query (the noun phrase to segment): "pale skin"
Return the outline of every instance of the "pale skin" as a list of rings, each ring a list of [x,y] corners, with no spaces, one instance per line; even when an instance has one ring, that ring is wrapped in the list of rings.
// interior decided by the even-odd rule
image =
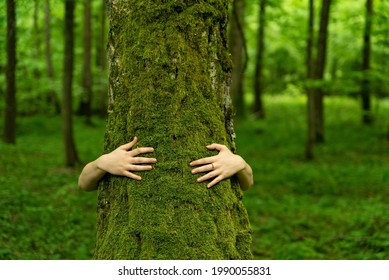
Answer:
[[[157,162],[157,158],[142,157],[141,155],[152,153],[155,149],[151,147],[144,147],[133,149],[139,140],[135,136],[132,141],[119,147],[110,153],[101,156],[95,160],[87,164],[83,169],[79,177],[78,184],[81,189],[87,191],[92,191],[97,189],[98,183],[103,176],[107,173],[114,175],[123,176],[140,181],[142,177],[132,172],[145,171],[149,171],[153,169],[152,164]],[[226,146],[218,144],[211,144],[206,147],[210,150],[215,150],[219,152],[217,155],[200,159],[190,162],[190,167],[196,167],[190,172],[193,174],[206,173],[197,179],[198,182],[210,181],[207,185],[209,189],[221,181],[230,177],[236,174],[239,181],[241,189],[244,191],[251,187],[253,183],[253,176],[251,167],[246,162],[243,158],[238,155],[233,154]]]

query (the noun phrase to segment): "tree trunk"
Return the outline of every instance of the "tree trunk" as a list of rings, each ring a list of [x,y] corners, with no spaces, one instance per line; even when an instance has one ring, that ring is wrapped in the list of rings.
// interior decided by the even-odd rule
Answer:
[[[361,89],[362,105],[362,113],[363,111],[362,122],[365,124],[369,124],[373,122],[371,109],[370,90],[370,72],[369,74],[370,66],[371,40],[372,19],[373,15],[373,0],[366,0],[366,16],[364,33],[363,42],[363,59],[362,70],[364,74],[362,81]]]
[[[154,156],[159,160],[152,171],[144,173],[142,181],[135,181],[127,178],[107,175],[98,188],[98,219],[95,258],[100,259],[251,259],[251,231],[247,213],[242,202],[242,193],[235,179],[223,181],[209,190],[205,184],[196,183],[196,176],[191,174],[190,161],[212,155],[205,147],[209,143],[219,143],[234,147],[231,114],[231,102],[229,94],[231,63],[228,51],[226,30],[229,1],[193,2],[186,4],[172,0],[160,1],[112,1],[108,2],[110,14],[109,53],[110,71],[108,119],[105,142],[105,152],[111,151],[137,135],[139,139],[139,146],[151,146],[155,148]]]
[[[260,118],[264,118],[265,116],[264,108],[262,98],[264,85],[263,68],[263,62],[265,46],[265,25],[266,19],[265,21],[266,11],[266,0],[260,0],[259,21],[259,27],[257,49],[256,61],[254,83],[254,95],[255,93],[254,114]]]
[[[320,22],[319,33],[317,45],[317,55],[315,71],[315,80],[319,81],[323,81],[326,61],[327,49],[327,42],[328,32],[329,16],[331,0],[323,0],[322,3]],[[315,88],[314,92],[315,96],[314,100],[315,104],[316,119],[315,128],[315,139],[316,143],[324,143],[324,107],[323,103],[324,95],[324,90],[322,86]]]
[[[50,4],[49,0],[45,0],[45,18],[44,22],[45,34],[45,56],[47,71],[47,75],[50,81],[54,81],[54,73],[52,60],[51,49],[51,34],[50,27],[51,17]],[[49,102],[53,105],[55,112],[55,113],[59,114],[61,112],[61,108],[55,91],[54,88],[51,88],[49,93],[48,94]]]
[[[310,160],[314,158],[315,129],[315,99],[314,101],[315,96],[314,91],[311,84],[314,77],[313,58],[313,52],[314,30],[314,0],[309,0],[309,16],[308,27],[307,50],[307,59],[306,63],[307,69],[307,78],[308,82],[307,89],[307,135],[307,142],[305,154],[306,158]]]
[[[79,110],[79,114],[85,116],[85,120],[86,124],[91,125],[92,105],[92,84],[91,61],[91,0],[84,0],[84,21],[83,52],[84,50],[83,57],[82,87],[83,89]]]
[[[63,130],[65,154],[65,162],[67,166],[71,166],[75,165],[78,161],[78,156],[77,154],[73,136],[72,106],[72,92],[73,70],[74,36],[74,12],[75,4],[74,0],[66,0],[65,3],[65,45],[64,62],[63,85],[63,95],[62,114]]]
[[[7,55],[6,78],[5,103],[4,132],[4,142],[13,144],[16,143],[16,117],[17,113],[16,106],[16,85],[15,81],[16,63],[16,26],[15,3],[13,0],[6,0],[7,10]]]
[[[236,111],[236,114],[240,116],[244,116],[246,112],[245,110],[244,95],[244,73],[246,68],[247,62],[247,51],[244,34],[244,14],[245,0],[234,0],[233,3],[231,21],[231,25],[229,37],[230,47],[233,67],[232,74],[231,91],[231,95],[233,99],[233,103]]]

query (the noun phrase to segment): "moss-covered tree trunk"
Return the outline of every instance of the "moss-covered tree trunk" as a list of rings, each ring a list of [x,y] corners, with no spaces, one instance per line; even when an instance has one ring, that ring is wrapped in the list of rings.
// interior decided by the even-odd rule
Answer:
[[[229,91],[231,64],[226,42],[227,8],[228,0],[200,1],[135,1],[112,1],[108,3],[110,22],[109,44],[110,80],[108,119],[105,142],[105,151],[109,152],[137,135],[140,140],[139,146],[151,146],[155,148],[154,156],[158,161],[153,171],[142,173],[142,181],[136,181],[123,177],[107,176],[98,187],[98,219],[95,258],[101,259],[251,259],[251,231],[247,213],[241,201],[242,193],[234,179],[224,181],[208,190],[205,184],[196,183],[196,176],[190,174],[189,161],[214,154],[205,150],[205,146],[214,142],[233,146],[233,133],[230,115]]]

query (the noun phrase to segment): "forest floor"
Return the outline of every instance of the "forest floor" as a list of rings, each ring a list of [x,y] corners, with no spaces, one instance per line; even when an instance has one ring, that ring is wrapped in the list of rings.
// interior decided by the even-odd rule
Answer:
[[[359,105],[357,100],[331,97],[326,99],[326,141],[315,149],[316,158],[313,162],[304,160],[305,136],[305,101],[303,97],[268,96],[265,101],[267,116],[265,120],[239,119],[235,121],[237,136],[238,153],[244,157],[253,168],[255,185],[245,193],[244,199],[253,229],[253,251],[255,259],[389,259],[389,142],[385,137],[388,127],[389,105],[382,103],[374,107],[374,113],[380,116],[372,126],[365,126],[360,123]],[[18,119],[17,145],[0,144],[0,259],[91,259],[95,243],[96,203],[96,192],[86,194],[77,188],[77,179],[82,167],[68,168],[64,165],[60,117],[35,116]],[[94,118],[95,127],[86,127],[81,118],[75,118],[75,137],[80,159],[85,162],[92,160],[102,153],[105,120]]]

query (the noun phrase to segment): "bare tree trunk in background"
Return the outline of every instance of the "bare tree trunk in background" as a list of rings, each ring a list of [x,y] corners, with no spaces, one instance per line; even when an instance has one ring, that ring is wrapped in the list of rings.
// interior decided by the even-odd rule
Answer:
[[[92,112],[92,84],[91,61],[91,0],[84,0],[84,18],[83,47],[83,61],[82,84],[83,89],[80,103],[78,113],[81,115],[85,116],[85,123],[91,126],[92,122],[91,120]]]
[[[54,80],[54,73],[52,60],[51,43],[51,31],[50,27],[51,19],[50,0],[45,0],[44,14],[45,14],[44,26],[45,32],[45,58],[47,71],[47,75],[50,81],[53,82]],[[49,101],[52,105],[54,108],[56,114],[60,114],[61,110],[60,104],[57,97],[56,92],[53,85],[51,85],[50,90],[48,94]]]
[[[263,103],[263,96],[264,83],[263,70],[263,65],[265,45],[265,26],[266,18],[265,20],[266,14],[266,0],[260,0],[259,11],[259,25],[257,49],[256,62],[255,68],[254,87],[255,100],[254,101],[254,113],[257,117],[261,118],[265,118],[265,113]]]
[[[74,166],[78,161],[78,157],[74,141],[73,134],[72,107],[72,92],[73,70],[74,48],[74,18],[75,0],[65,0],[65,27],[64,31],[65,35],[65,43],[63,83],[63,96],[62,113],[63,131],[65,155],[65,162],[67,166]]]
[[[328,27],[329,23],[329,19],[331,0],[323,0],[322,3],[319,32],[317,47],[317,57],[314,72],[316,81],[324,81],[324,72],[326,63],[327,49]],[[316,118],[315,129],[315,139],[316,143],[324,143],[324,107],[323,103],[324,99],[324,90],[322,86],[318,87],[315,86],[314,94]]]
[[[314,77],[313,60],[313,52],[314,30],[314,0],[309,0],[309,15],[308,26],[307,49],[307,58],[306,62],[307,70],[307,78],[308,82],[307,89],[307,141],[305,155],[307,159],[314,159],[315,130],[315,104],[314,97],[315,99],[315,94],[310,83],[312,83]]]
[[[365,25],[363,41],[363,57],[362,70],[364,74],[362,81],[361,87],[362,109],[363,114],[362,117],[362,122],[365,124],[371,124],[373,120],[372,115],[371,109],[370,84],[370,67],[371,45],[371,33],[372,29],[373,7],[373,0],[366,0],[366,10]]]
[[[16,23],[15,4],[14,0],[6,0],[7,10],[7,54],[6,77],[5,104],[4,129],[4,135],[3,135],[5,143],[16,144],[16,118],[17,114],[16,105],[16,85],[15,81],[16,67]]]
[[[229,38],[229,43],[231,52],[233,68],[232,73],[231,94],[236,112],[237,116],[244,116],[246,113],[244,98],[244,73],[246,69],[247,61],[247,51],[244,34],[244,18],[245,0],[235,0],[233,2],[232,13],[230,22],[231,22]]]

